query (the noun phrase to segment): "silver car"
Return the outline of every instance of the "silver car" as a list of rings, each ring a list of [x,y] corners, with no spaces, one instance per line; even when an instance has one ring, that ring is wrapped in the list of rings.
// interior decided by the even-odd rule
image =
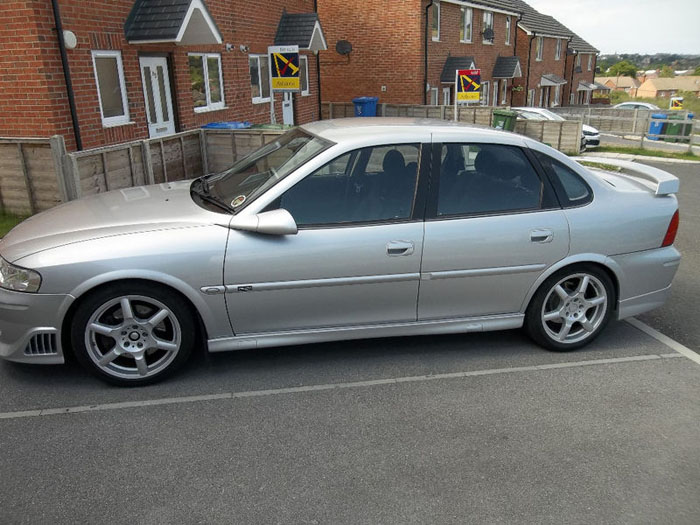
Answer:
[[[69,351],[87,368],[111,384],[140,385],[164,378],[184,363],[194,349],[214,352],[346,339],[523,328],[539,345],[552,350],[573,350],[591,342],[612,318],[620,319],[653,309],[665,302],[681,258],[673,243],[678,223],[677,178],[654,168],[617,161],[629,174],[591,170],[545,145],[516,134],[438,121],[364,118],[317,122],[292,130],[221,173],[189,181],[112,191],[65,204],[24,221],[0,242],[0,357],[26,363],[62,363]]]

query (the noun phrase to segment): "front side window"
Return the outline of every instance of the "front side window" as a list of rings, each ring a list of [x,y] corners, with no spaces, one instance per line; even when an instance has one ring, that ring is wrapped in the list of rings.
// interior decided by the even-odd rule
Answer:
[[[533,151],[544,168],[548,171],[558,197],[562,205],[566,207],[580,206],[592,201],[593,195],[591,190],[587,183],[574,171],[557,160],[552,158],[544,153],[537,151]]]
[[[461,42],[468,43],[472,43],[472,26],[473,12],[472,8],[466,7],[462,7],[461,10],[460,38]]]
[[[556,40],[555,56],[555,60],[560,60],[561,56],[562,42],[561,38]]]
[[[218,54],[193,54],[188,55],[189,68],[194,108],[196,112],[215,110],[224,108],[223,79],[221,65],[221,56]]]
[[[309,83],[309,76],[308,57],[300,54],[300,75],[301,95],[306,96],[310,94]]]
[[[440,41],[440,2],[434,2],[432,9],[432,23],[431,27],[432,35],[432,41]]]
[[[494,22],[493,21],[493,12],[488,11],[484,11],[483,16],[483,23],[482,27],[483,43],[493,43],[494,40],[493,35]]]
[[[420,144],[402,144],[363,148],[344,154],[312,173],[282,195],[277,206],[290,212],[299,226],[342,225],[356,223],[367,223],[410,219],[416,190],[418,167],[420,160]]]
[[[488,144],[443,144],[442,152],[437,208],[437,216],[450,216],[492,214],[536,210],[542,208],[543,186],[541,180],[525,155],[518,147]]]
[[[217,200],[235,209],[249,203],[320,153],[333,145],[333,143],[310,134],[297,127],[237,162],[229,169],[221,173],[209,176],[205,179],[208,192]]]
[[[269,59],[267,55],[249,55],[249,66],[251,83],[252,99],[252,103],[261,103],[270,102],[270,89],[269,66]]]
[[[542,61],[543,57],[543,37],[539,36],[541,37],[536,37],[536,60],[538,61]]]
[[[97,86],[98,97],[103,125],[109,127],[129,123],[129,115],[121,53],[120,51],[92,51],[94,72]]]
[[[510,45],[511,22],[511,18],[510,16],[506,16],[506,30],[505,43],[506,45]]]

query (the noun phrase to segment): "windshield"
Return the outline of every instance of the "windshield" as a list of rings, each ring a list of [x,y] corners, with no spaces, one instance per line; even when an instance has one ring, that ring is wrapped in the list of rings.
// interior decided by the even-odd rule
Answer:
[[[546,109],[541,109],[540,112],[544,115],[550,120],[560,121],[564,121],[565,119],[561,116],[553,112]]]
[[[333,143],[310,134],[299,127],[286,133],[270,143],[265,145],[239,161],[226,171],[205,177],[206,187],[211,197],[229,206],[234,212],[242,208],[244,203],[249,203],[282,179],[332,145]]]

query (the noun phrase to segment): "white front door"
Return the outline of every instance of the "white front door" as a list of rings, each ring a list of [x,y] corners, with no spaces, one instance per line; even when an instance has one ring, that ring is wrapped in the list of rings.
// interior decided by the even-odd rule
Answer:
[[[149,128],[149,137],[152,138],[175,133],[175,127],[167,61],[166,57],[140,57],[140,63],[148,124]]]
[[[284,92],[283,95],[282,109],[283,119],[283,124],[288,125],[294,125],[294,120],[293,97],[293,93],[289,92]]]

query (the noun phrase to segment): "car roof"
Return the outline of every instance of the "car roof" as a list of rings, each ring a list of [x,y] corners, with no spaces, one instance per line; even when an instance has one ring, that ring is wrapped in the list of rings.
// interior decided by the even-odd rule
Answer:
[[[382,133],[415,132],[438,132],[442,135],[447,134],[453,134],[461,140],[475,139],[510,142],[512,141],[512,133],[500,131],[486,126],[435,119],[391,117],[362,117],[358,118],[346,118],[317,121],[300,126],[311,133],[335,142],[352,140]]]

